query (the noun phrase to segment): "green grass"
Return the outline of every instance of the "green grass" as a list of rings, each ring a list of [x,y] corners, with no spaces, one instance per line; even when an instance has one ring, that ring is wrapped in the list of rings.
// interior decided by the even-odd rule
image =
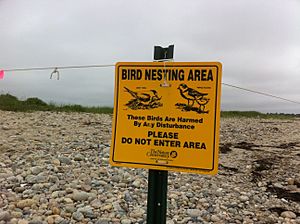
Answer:
[[[45,111],[71,112],[76,112],[97,113],[103,113],[110,114],[113,112],[113,108],[109,107],[86,107],[79,105],[58,105],[54,103],[47,104],[47,103],[43,101],[38,98],[29,98],[23,101],[18,99],[18,98],[9,94],[3,94],[1,95],[0,96],[0,110],[10,111],[21,112]]]
[[[221,111],[221,117],[225,118],[238,117],[256,118],[275,119],[290,119],[294,118],[299,115],[292,114],[274,113],[267,113],[267,114],[255,111]]]

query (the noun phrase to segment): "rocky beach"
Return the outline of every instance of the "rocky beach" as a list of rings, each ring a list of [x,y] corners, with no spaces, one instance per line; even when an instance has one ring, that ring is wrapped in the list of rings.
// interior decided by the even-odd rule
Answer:
[[[123,224],[146,223],[148,170],[134,169],[109,166],[109,155],[111,140],[111,115],[99,114],[52,112],[40,112],[26,113],[1,111],[0,122],[0,223],[23,224],[66,224],[70,223]],[[222,223],[300,223],[300,119],[225,118],[221,118],[219,172],[214,176],[169,172],[167,220],[167,224]]]

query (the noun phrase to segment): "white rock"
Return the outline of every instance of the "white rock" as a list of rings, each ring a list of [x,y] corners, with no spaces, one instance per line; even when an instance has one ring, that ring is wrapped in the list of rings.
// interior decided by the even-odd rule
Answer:
[[[132,223],[131,220],[127,219],[122,219],[121,222],[121,224],[131,224]]]
[[[239,198],[240,201],[245,202],[249,200],[249,197],[244,195],[241,195]]]
[[[195,218],[200,216],[201,215],[201,211],[198,209],[187,209],[187,215],[189,215],[191,217]]]
[[[291,211],[285,211],[281,213],[281,217],[286,218],[295,219],[297,217],[295,213]]]

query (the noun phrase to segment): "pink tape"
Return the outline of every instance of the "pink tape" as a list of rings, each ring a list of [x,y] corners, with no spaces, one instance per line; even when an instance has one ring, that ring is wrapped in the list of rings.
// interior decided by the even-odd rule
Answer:
[[[4,70],[0,70],[0,79],[3,79],[4,77]]]

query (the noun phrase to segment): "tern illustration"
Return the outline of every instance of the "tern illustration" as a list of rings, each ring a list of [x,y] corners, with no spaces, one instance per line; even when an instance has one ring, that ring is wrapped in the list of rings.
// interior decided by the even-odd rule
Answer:
[[[150,107],[148,108],[156,107],[158,106],[158,102],[162,97],[158,95],[157,91],[156,90],[140,91],[133,91],[126,87],[124,87],[125,91],[129,93],[129,94],[134,98],[129,101],[129,105],[128,106],[139,108],[144,107]]]
[[[149,102],[155,100],[159,100],[162,98],[160,97],[159,97],[156,90],[151,90],[147,92],[149,93],[145,92],[136,92],[131,90],[126,87],[124,87],[127,92],[131,94],[132,97],[140,101],[145,102]]]

